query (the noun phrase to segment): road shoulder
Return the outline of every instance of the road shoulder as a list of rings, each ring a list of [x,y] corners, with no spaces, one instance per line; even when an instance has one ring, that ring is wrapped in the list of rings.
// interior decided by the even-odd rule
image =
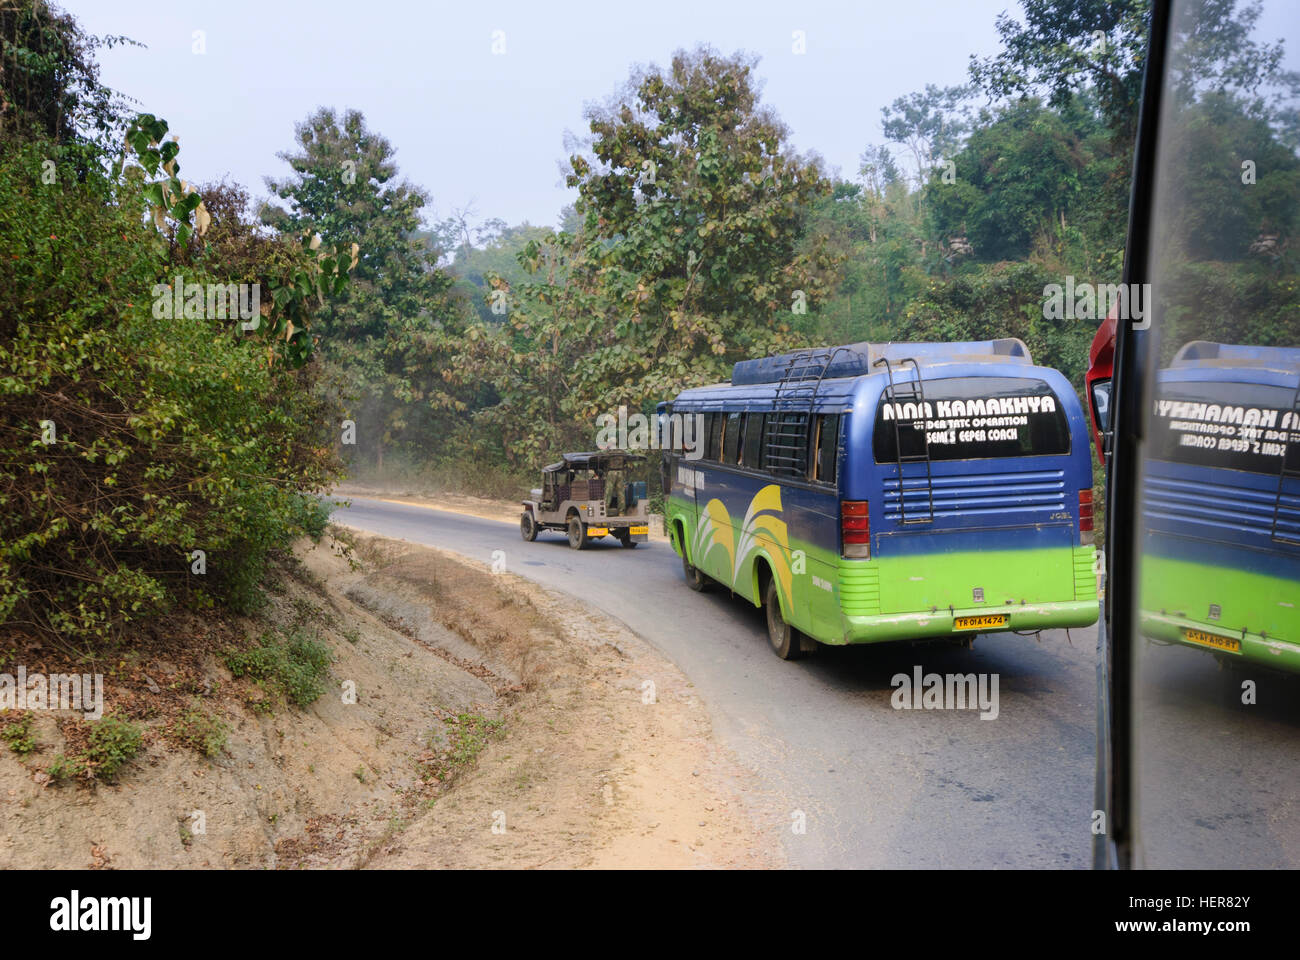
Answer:
[[[349,596],[389,605],[381,614],[419,637],[433,625],[457,635],[466,645],[453,653],[511,680],[513,686],[497,706],[505,735],[487,746],[474,768],[367,864],[376,867],[775,867],[784,863],[776,830],[762,830],[743,803],[752,775],[735,763],[715,741],[706,710],[691,684],[675,666],[625,626],[560,593],[438,549],[357,534],[358,551],[374,570],[349,588]]]

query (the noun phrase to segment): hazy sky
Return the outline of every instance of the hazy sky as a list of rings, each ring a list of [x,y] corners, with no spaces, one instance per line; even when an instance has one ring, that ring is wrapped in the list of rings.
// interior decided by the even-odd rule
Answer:
[[[402,176],[424,187],[433,198],[425,219],[434,220],[472,201],[477,217],[554,224],[560,207],[574,198],[561,181],[565,131],[584,135],[583,103],[607,98],[625,82],[634,63],[667,64],[674,50],[704,42],[727,54],[739,49],[759,55],[764,98],[790,127],[795,148],[815,151],[846,176],[855,174],[863,147],[881,140],[880,107],[927,84],[964,83],[969,55],[996,53],[995,16],[1004,9],[1020,15],[1015,0],[941,0],[845,2],[620,0],[616,2],[399,2],[395,0],[173,0],[54,0],[94,34],[124,34],[148,46],[101,52],[102,79],[166,120],[180,139],[182,174],[198,182],[228,176],[264,196],[263,176],[289,172],[276,153],[292,148],[293,126],[320,105],[361,109],[370,127],[391,141]],[[800,29],[806,38],[806,53],[793,53],[793,34]],[[493,31],[504,31],[505,54],[493,54]],[[204,31],[205,54],[192,51],[197,30]]]

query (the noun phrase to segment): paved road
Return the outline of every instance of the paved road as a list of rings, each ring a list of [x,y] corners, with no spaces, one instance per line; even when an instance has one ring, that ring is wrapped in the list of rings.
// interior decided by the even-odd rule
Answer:
[[[627,550],[612,541],[574,552],[559,534],[542,534],[535,543],[523,543],[514,525],[416,506],[356,498],[336,519],[371,532],[453,550],[486,563],[501,548],[510,571],[563,591],[580,581],[596,606],[624,622],[683,668],[710,710],[715,732],[742,763],[758,772],[763,789],[752,800],[785,846],[792,865],[814,867],[1089,867],[1094,750],[1095,630],[1044,633],[1042,641],[1011,635],[981,636],[972,649],[919,645],[824,649],[811,659],[787,664],[770,653],[760,612],[725,593],[694,594],[684,585],[678,558],[664,542]],[[890,678],[920,665],[926,673],[986,673],[999,675],[999,716],[985,721],[975,710],[894,710]],[[806,833],[793,832],[795,810],[806,816]]]
[[[1144,644],[1139,671],[1139,820],[1144,838],[1144,861],[1147,866],[1174,869],[1215,867],[1295,869],[1300,866],[1300,677],[1240,665],[1221,670],[1213,656],[1188,647]]]
[[[770,652],[760,611],[721,592],[695,594],[684,586],[679,560],[665,543],[644,544],[633,552],[603,541],[577,553],[556,533],[523,543],[515,525],[405,504],[355,498],[338,520],[375,533],[453,550],[485,562],[504,549],[509,570],[563,591],[579,583],[595,605],[628,625],[678,664],[697,687],[723,744],[757,774],[763,789],[749,797],[796,867],[1089,867],[1094,753],[1095,629],[1044,633],[1042,640],[1005,634],[981,635],[972,650],[930,644],[824,649],[813,659],[785,664]],[[1174,867],[1300,867],[1300,678],[1220,669],[1211,655],[1180,647],[1150,647],[1143,654],[1141,757],[1142,816],[1148,865]],[[919,666],[926,672],[998,675],[999,715],[983,721],[976,710],[894,710],[890,678]],[[1256,704],[1241,703],[1244,679],[1254,680]],[[794,811],[803,811],[807,831],[793,833]]]

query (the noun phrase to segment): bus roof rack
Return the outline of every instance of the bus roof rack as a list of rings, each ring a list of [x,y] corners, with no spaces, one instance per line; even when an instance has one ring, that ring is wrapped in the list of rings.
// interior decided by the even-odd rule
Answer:
[[[882,358],[898,364],[905,358],[927,359],[930,364],[947,360],[958,360],[966,362],[992,361],[1031,364],[1032,360],[1025,344],[1017,338],[1002,338],[990,340],[955,342],[902,342],[880,343],[862,342],[825,349],[827,354],[835,354],[823,373],[826,379],[863,376],[882,372],[872,366]],[[734,386],[781,382],[793,359],[809,352],[805,351],[735,362],[731,382]]]
[[[1259,368],[1273,368],[1293,372],[1300,369],[1300,348],[1225,344],[1195,339],[1183,345],[1172,360],[1171,367],[1205,366],[1235,366]]]

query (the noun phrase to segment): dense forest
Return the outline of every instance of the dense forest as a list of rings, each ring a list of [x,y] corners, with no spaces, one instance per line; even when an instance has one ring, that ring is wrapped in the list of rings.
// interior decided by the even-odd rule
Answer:
[[[129,39],[88,36],[71,17],[43,1],[0,5],[0,624],[72,639],[100,636],[174,604],[254,605],[268,558],[327,521],[316,497],[346,476],[513,495],[530,472],[560,451],[593,447],[598,416],[625,407],[646,412],[684,387],[726,379],[734,361],[802,346],[869,340],[1023,338],[1036,359],[1080,383],[1097,318],[1054,317],[1044,304],[1051,285],[1119,283],[1148,11],[1147,0],[1025,0],[1022,14],[999,17],[1000,53],[970,60],[966,85],[902,93],[883,110],[878,129],[863,129],[861,167],[844,177],[791,145],[788,129],[760,96],[762,65],[755,57],[697,46],[633,74],[586,111],[586,134],[565,165],[574,200],[550,226],[476,218],[471,210],[431,223],[429,189],[403,180],[392,144],[357,111],[325,105],[285,134],[287,174],[256,185],[181,180],[178,147],[165,120],[140,112],[100,81],[95,53]],[[1271,165],[1248,216],[1208,224],[1170,303],[1188,331],[1230,337],[1234,303],[1275,312],[1280,332],[1297,307],[1295,290],[1268,282],[1291,258],[1289,230],[1300,201],[1300,119],[1275,106],[1297,78],[1283,70],[1281,46],[1252,41],[1257,5],[1217,0],[1215,28],[1189,45],[1180,97],[1219,122],[1189,128],[1178,161],[1200,169],[1204,210],[1237,182],[1243,157]],[[253,315],[188,311],[190,285],[256,287],[261,301]]]

